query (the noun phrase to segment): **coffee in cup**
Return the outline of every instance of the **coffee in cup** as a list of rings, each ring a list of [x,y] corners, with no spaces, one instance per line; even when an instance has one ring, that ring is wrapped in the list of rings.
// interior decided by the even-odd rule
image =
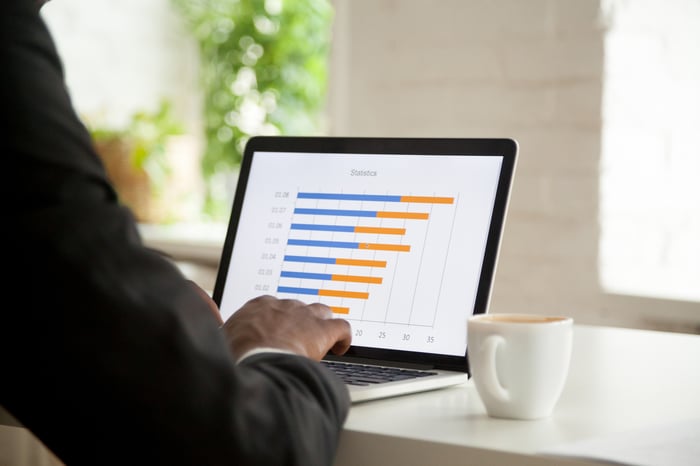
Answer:
[[[489,415],[493,417],[520,419],[538,419],[550,416],[561,394],[568,374],[573,338],[573,319],[565,316],[547,316],[531,314],[506,314],[497,313],[472,316],[467,322],[468,356],[471,376]]]

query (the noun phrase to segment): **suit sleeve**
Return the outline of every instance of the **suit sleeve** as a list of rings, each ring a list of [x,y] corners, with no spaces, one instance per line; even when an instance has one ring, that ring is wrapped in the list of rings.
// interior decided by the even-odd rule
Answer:
[[[11,276],[3,281],[3,304],[0,322],[0,403],[67,464],[133,464],[193,465],[250,464],[329,465],[333,460],[338,438],[350,405],[344,385],[316,362],[291,354],[257,354],[236,365],[206,304],[171,263],[142,244],[132,213],[120,204],[92,147],[89,135],[73,109],[63,81],[61,65],[48,31],[29,0],[3,0],[0,4],[0,114],[2,118],[0,141],[5,167],[1,186],[5,207],[2,237],[6,250],[3,263]]]

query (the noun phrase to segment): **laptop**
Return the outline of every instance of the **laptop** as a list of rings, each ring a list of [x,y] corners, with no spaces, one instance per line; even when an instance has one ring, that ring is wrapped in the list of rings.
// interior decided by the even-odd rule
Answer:
[[[487,313],[516,162],[517,141],[506,138],[436,138],[254,136],[247,142],[240,167],[238,182],[213,294],[225,320],[251,298],[264,294],[325,304],[351,324],[353,343],[343,356],[329,354],[321,361],[345,380],[353,403],[441,388],[466,382],[469,378],[466,323],[471,314]]]

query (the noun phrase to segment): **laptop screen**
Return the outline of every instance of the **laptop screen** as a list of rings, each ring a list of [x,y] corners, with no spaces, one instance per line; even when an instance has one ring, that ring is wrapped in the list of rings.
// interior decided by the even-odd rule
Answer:
[[[391,353],[398,355],[440,355],[444,359],[462,362],[466,354],[466,320],[474,313],[486,312],[514,164],[515,142],[508,140],[264,137],[251,139],[246,147],[228,233],[213,296],[225,319],[252,297],[265,294],[327,304],[338,315],[350,321],[354,344],[349,353],[368,356]]]

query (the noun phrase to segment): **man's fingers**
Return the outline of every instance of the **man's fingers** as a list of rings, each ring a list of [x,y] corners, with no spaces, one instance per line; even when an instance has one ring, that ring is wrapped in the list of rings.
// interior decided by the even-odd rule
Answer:
[[[324,323],[329,329],[330,333],[337,342],[331,347],[331,352],[337,355],[344,354],[350,347],[352,339],[351,326],[347,320],[334,318],[326,320]]]
[[[332,310],[327,305],[320,303],[312,303],[307,306],[317,318],[324,320],[323,325],[327,330],[331,341],[335,341],[331,348],[331,352],[335,354],[343,354],[349,349],[351,342],[351,328],[349,322],[344,319],[334,318]]]
[[[328,306],[321,303],[313,303],[308,306],[316,317],[324,320],[324,325],[328,330],[331,339],[335,342],[330,350],[335,354],[343,354],[349,349],[351,342],[351,328],[349,322],[344,319],[334,318],[332,310]]]
[[[312,312],[314,316],[320,319],[329,319],[333,318],[333,314],[331,310],[327,305],[320,303],[312,303],[307,306]]]

